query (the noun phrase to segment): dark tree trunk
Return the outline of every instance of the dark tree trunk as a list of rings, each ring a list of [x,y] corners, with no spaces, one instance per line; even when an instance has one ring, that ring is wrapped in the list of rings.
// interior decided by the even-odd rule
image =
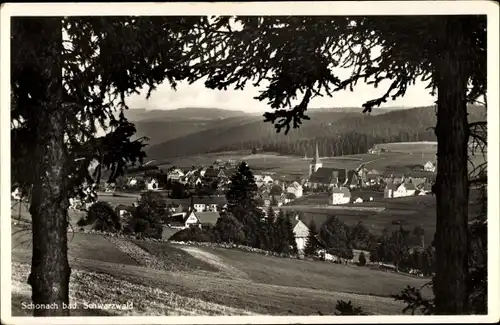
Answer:
[[[30,212],[32,217],[33,249],[31,273],[27,282],[32,286],[32,297],[33,303],[51,307],[47,308],[34,308],[34,316],[60,316],[69,315],[69,310],[62,305],[68,303],[70,270],[67,255],[68,200],[67,191],[66,154],[64,140],[64,120],[66,115],[65,108],[61,103],[62,95],[62,71],[61,66],[62,34],[60,18],[22,18],[29,40],[33,45],[33,53],[36,58],[36,63],[27,62],[27,65],[33,64],[31,71],[33,80],[37,94],[36,101],[38,105],[32,109],[30,122],[36,123],[33,126],[35,146],[35,175]]]
[[[436,79],[438,90],[436,135],[438,140],[437,165],[437,176],[434,188],[437,204],[437,221],[434,245],[436,249],[436,266],[434,286],[436,313],[444,315],[467,314],[467,294],[466,281],[468,273],[468,200],[469,193],[468,184],[468,156],[467,145],[469,136],[467,114],[467,105],[466,98],[468,74],[466,70],[467,62],[461,55],[463,47],[467,45],[462,33],[464,28],[457,18],[447,18],[439,47],[444,49],[441,57],[436,63]]]

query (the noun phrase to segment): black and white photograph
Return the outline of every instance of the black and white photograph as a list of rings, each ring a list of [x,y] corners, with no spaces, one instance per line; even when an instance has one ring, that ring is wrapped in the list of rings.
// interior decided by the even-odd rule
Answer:
[[[3,4],[1,8],[1,190],[2,324],[77,324],[236,323],[433,322],[446,315],[446,322],[497,322],[499,318],[499,190],[499,5],[491,1],[327,1],[319,2],[105,3]]]

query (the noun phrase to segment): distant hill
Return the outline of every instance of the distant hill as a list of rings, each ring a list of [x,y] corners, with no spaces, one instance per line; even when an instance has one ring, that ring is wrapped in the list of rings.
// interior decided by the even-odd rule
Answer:
[[[248,115],[245,112],[236,110],[229,110],[213,108],[204,108],[188,107],[186,108],[182,108],[170,110],[157,110],[135,109],[130,109],[125,112],[126,117],[133,122],[148,122],[171,121],[177,121],[181,120],[186,121],[211,121],[224,119],[232,117]]]
[[[305,121],[299,129],[292,129],[287,136],[282,133],[277,134],[271,123],[263,123],[263,116],[235,111],[228,111],[227,115],[209,120],[186,120],[177,117],[190,115],[184,109],[166,112],[177,119],[150,121],[149,119],[136,122],[138,134],[148,136],[151,140],[146,150],[149,158],[160,159],[213,152],[256,148],[265,151],[271,151],[291,155],[312,155],[311,148],[318,142],[321,156],[337,156],[343,154],[364,153],[375,144],[379,143],[413,141],[436,141],[432,127],[436,124],[435,107],[419,107],[410,109],[393,109],[381,114],[362,114],[360,109],[349,108],[344,111],[336,109],[314,109],[307,112],[312,120]],[[479,120],[484,119],[485,108],[471,107],[469,111],[469,120]]]

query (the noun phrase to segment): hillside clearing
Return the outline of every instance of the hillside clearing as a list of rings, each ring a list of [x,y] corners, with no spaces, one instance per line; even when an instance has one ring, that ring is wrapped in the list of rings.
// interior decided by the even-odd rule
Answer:
[[[104,309],[105,314],[112,316],[180,316],[207,315],[211,316],[224,315],[250,315],[255,314],[242,309],[233,308],[197,299],[186,297],[150,286],[137,284],[118,279],[108,274],[84,271],[77,269],[73,269],[70,283],[70,304],[76,305],[75,317],[94,304],[98,307],[98,304],[114,304],[129,305],[131,309],[122,309],[114,308]],[[17,316],[26,315],[27,311],[22,309],[22,302],[29,302],[31,289],[25,280],[30,272],[30,264],[12,262],[12,290],[14,301],[12,315]],[[94,308],[93,312],[102,313],[102,309]],[[140,297],[136,294],[140,292]]]
[[[133,309],[136,314],[161,313],[162,307],[170,314],[189,314],[192,310],[190,306],[199,306],[208,301],[215,304],[207,310],[199,307],[201,315],[213,313],[222,314],[226,311],[236,314],[246,312],[276,315],[315,315],[319,311],[325,315],[333,313],[337,299],[350,300],[372,313],[383,314],[400,314],[403,305],[387,297],[378,297],[398,291],[408,284],[418,286],[425,280],[401,275],[342,265],[264,256],[257,254],[230,250],[205,248],[183,249],[168,243],[156,242],[133,242],[166,265],[174,265],[166,269],[155,269],[141,266],[132,258],[118,249],[108,240],[96,235],[76,233],[74,239],[70,242],[69,259],[72,269],[76,272],[87,272],[78,279],[97,282],[101,288],[100,299],[114,299],[114,288],[129,288],[132,299],[134,290],[144,290],[151,296],[150,301],[159,300],[163,305],[151,305],[150,309]],[[12,250],[12,262],[29,264],[31,260],[31,250],[26,243]],[[27,272],[22,271],[17,279],[21,285],[26,282]],[[169,303],[162,302],[164,292],[173,295]],[[16,300],[22,295],[26,300],[25,291],[17,290],[13,296]],[[93,291],[96,284],[88,283],[82,290]],[[175,306],[183,306],[184,298],[194,299],[185,302],[188,307],[178,310]],[[107,254],[90,254],[86,251],[103,251]],[[13,237],[13,248],[19,239]],[[140,302],[138,297],[134,302],[134,306]],[[192,259],[183,264],[178,261]],[[75,299],[87,299],[85,295]],[[78,243],[79,249],[71,248]],[[18,302],[12,306],[20,306]],[[219,309],[225,306],[229,309]],[[22,312],[18,310],[14,314]]]

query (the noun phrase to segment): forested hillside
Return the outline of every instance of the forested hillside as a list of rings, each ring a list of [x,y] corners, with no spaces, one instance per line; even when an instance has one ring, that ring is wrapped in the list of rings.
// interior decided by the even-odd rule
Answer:
[[[150,158],[157,159],[231,150],[254,149],[276,152],[289,155],[312,156],[314,145],[317,141],[321,156],[335,156],[351,154],[364,153],[376,143],[416,141],[436,141],[433,128],[436,122],[434,107],[422,107],[410,109],[393,111],[378,115],[366,115],[359,112],[344,112],[312,111],[309,115],[312,120],[304,122],[300,129],[292,129],[288,135],[281,133],[277,134],[271,123],[262,123],[262,117],[256,116],[242,116],[207,122],[197,131],[182,129],[183,124],[179,121],[169,123],[178,123],[172,130],[176,128],[190,133],[183,136],[177,136],[159,144],[155,141],[145,149]],[[485,108],[471,107],[469,117],[471,121],[485,119]]]

